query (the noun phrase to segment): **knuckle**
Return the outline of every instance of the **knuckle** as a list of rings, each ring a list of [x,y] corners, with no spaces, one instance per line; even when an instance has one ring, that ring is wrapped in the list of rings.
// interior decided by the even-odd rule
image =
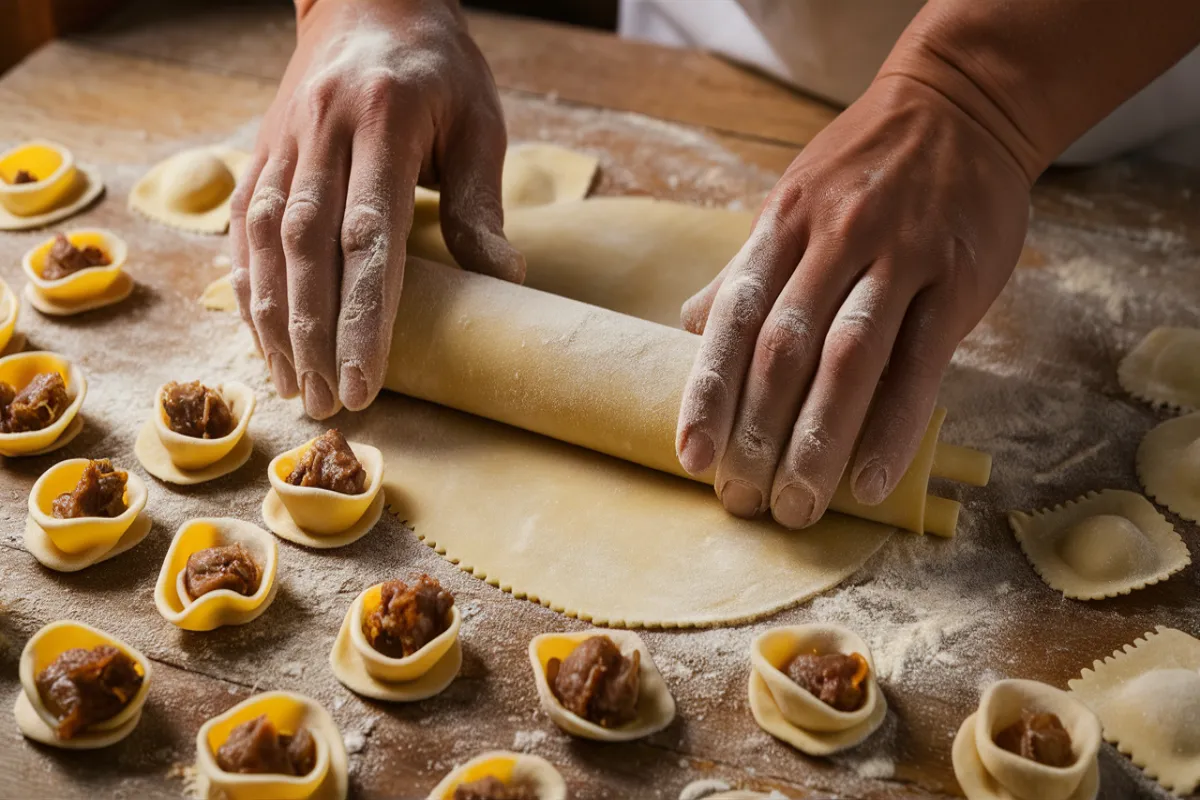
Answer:
[[[246,222],[248,239],[252,248],[261,249],[270,247],[279,235],[286,199],[282,192],[273,188],[265,188],[255,192],[247,210]]]
[[[303,99],[310,122],[318,127],[323,125],[329,118],[343,90],[339,80],[332,78],[315,79],[308,85]]]
[[[344,216],[341,232],[341,247],[344,255],[348,260],[374,252],[387,237],[386,216],[379,208],[365,204],[358,204],[349,209]]]
[[[706,368],[698,371],[691,379],[681,411],[681,418],[688,424],[701,425],[713,417],[717,408],[727,401],[729,387],[727,381],[716,370]]]
[[[824,462],[834,451],[834,440],[829,430],[824,425],[811,425],[793,431],[788,450],[781,463],[779,472],[783,482],[789,482],[800,477],[808,477],[811,464]]]
[[[312,241],[318,229],[316,224],[320,215],[320,206],[318,200],[309,193],[298,193],[292,195],[287,201],[280,223],[280,233],[285,252],[303,252]]]
[[[834,358],[840,360],[851,360],[870,355],[879,355],[884,344],[885,338],[874,315],[864,309],[841,314],[836,321],[827,338],[827,347]]]
[[[810,315],[796,308],[785,307],[769,316],[761,331],[758,342],[760,349],[760,353],[769,366],[779,363],[793,365],[811,352],[815,341],[815,334]]]
[[[276,298],[269,296],[260,296],[251,298],[250,307],[250,314],[255,326],[261,333],[283,327],[281,323],[286,319],[286,312],[282,303]]]
[[[325,321],[315,315],[297,313],[293,310],[289,317],[288,324],[289,336],[293,342],[306,346],[293,349],[298,353],[307,352],[308,345],[331,340],[332,338],[329,326]]]
[[[742,339],[757,331],[766,313],[770,300],[766,284],[763,279],[753,273],[744,271],[731,277],[723,286],[726,298],[723,319],[736,338]]]

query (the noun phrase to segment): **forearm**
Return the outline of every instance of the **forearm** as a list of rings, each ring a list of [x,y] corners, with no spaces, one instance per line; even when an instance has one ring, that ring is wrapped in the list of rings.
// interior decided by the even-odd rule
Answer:
[[[995,136],[1014,157],[1031,182],[1073,141],[1200,43],[1200,3],[1195,0],[1016,0],[930,0],[909,26],[879,72],[878,80],[899,76],[919,81],[942,93]]]
[[[422,5],[433,3],[446,7],[456,14],[460,11],[459,0],[395,0],[398,4],[402,4],[416,8]],[[301,23],[321,0],[294,0],[297,21]]]

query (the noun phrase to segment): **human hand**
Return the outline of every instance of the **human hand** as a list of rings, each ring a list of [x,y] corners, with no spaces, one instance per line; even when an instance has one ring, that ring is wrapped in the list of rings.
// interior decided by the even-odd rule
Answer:
[[[880,79],[801,152],[768,197],[747,243],[718,276],[683,306],[683,326],[705,337],[682,398],[676,446],[683,468],[696,475],[716,464],[716,488],[726,509],[739,516],[754,516],[770,507],[776,520],[790,528],[803,528],[820,518],[847,467],[856,500],[877,505],[894,489],[911,462],[930,418],[942,375],[959,341],[976,325],[1006,283],[1019,256],[1028,219],[1030,179],[1001,142],[945,96],[918,81],[896,75]]]
[[[306,412],[317,419],[331,416],[342,405],[357,410],[370,405],[382,385],[402,280],[416,184],[441,185],[440,220],[447,247],[462,267],[518,282],[524,280],[524,259],[504,238],[500,191],[506,136],[499,100],[486,61],[467,34],[455,4],[446,0],[317,0],[300,19],[297,46],[275,98],[262,123],[252,163],[238,187],[232,202],[233,282],[243,318],[251,328],[281,396],[303,395]]]

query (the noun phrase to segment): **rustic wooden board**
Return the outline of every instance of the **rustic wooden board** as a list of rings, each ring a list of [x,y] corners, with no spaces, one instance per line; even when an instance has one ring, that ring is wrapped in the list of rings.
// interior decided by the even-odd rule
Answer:
[[[1198,632],[1197,569],[1130,597],[1094,604],[1065,602],[1032,574],[1007,530],[1002,511],[1053,504],[1104,486],[1137,489],[1131,458],[1141,435],[1162,416],[1122,396],[1114,366],[1140,334],[1157,324],[1194,324],[1200,303],[1200,183],[1195,176],[1138,163],[1054,174],[1037,189],[1025,264],[979,330],[967,340],[947,380],[942,398],[954,411],[946,438],[991,450],[998,460],[993,486],[959,496],[967,503],[963,533],[954,543],[900,537],[840,593],[770,620],[780,624],[865,613],[868,599],[888,595],[910,607],[892,617],[897,636],[936,635],[955,664],[920,664],[885,684],[895,716],[864,754],[831,762],[807,759],[758,731],[746,708],[744,647],[762,624],[712,632],[646,634],[679,700],[680,718],[670,729],[642,743],[608,747],[568,740],[538,711],[524,647],[537,632],[582,626],[460,575],[390,517],[368,539],[335,554],[280,547],[288,588],[259,624],[203,635],[178,633],[155,614],[149,595],[170,535],[186,517],[219,512],[257,521],[268,457],[318,428],[272,394],[253,358],[217,343],[240,341],[236,318],[202,313],[193,300],[220,269],[209,264],[226,241],[166,232],[124,210],[128,189],[151,162],[186,146],[222,140],[248,147],[291,47],[287,8],[238,5],[176,17],[149,3],[98,35],[52,44],[0,80],[0,143],[38,135],[60,140],[104,169],[110,193],[81,223],[112,227],[130,242],[138,293],[118,308],[62,323],[40,318],[26,306],[21,326],[36,346],[60,349],[80,361],[93,379],[85,433],[62,456],[110,455],[129,465],[132,442],[155,386],[194,364],[238,371],[260,392],[256,455],[239,475],[190,492],[152,486],[156,530],[147,542],[116,561],[68,577],[43,570],[19,546],[27,489],[54,458],[3,462],[0,477],[0,611],[0,705],[13,702],[16,655],[25,638],[51,618],[76,616],[118,633],[153,657],[157,672],[146,719],[133,738],[105,753],[80,757],[31,745],[16,736],[10,716],[0,712],[0,772],[18,780],[0,783],[0,796],[179,796],[200,722],[257,689],[286,688],[311,693],[330,708],[350,742],[357,797],[421,797],[454,762],[491,747],[526,747],[560,765],[576,798],[674,798],[689,781],[708,776],[799,797],[934,798],[956,793],[948,756],[949,741],[988,676],[1021,675],[1061,685],[1085,666],[1159,623]],[[691,202],[754,207],[788,161],[833,112],[705,55],[671,52],[529,23],[479,16],[472,21],[502,86],[512,140],[552,140],[601,155],[600,194],[643,193]],[[411,707],[391,708],[359,700],[332,680],[324,661],[344,609],[358,590],[383,577],[417,570],[435,573],[470,610],[463,675],[444,696]],[[1009,606],[992,629],[956,631],[932,618],[933,590],[960,594],[965,607]],[[1108,747],[1104,757],[1106,798],[1153,795]],[[0,235],[0,277],[20,287],[18,259],[40,234]],[[394,408],[386,397],[366,414],[337,419],[349,434]],[[891,778],[872,772],[872,757],[894,765]],[[1198,530],[1173,518],[1191,544]],[[979,583],[980,565],[994,575]]]

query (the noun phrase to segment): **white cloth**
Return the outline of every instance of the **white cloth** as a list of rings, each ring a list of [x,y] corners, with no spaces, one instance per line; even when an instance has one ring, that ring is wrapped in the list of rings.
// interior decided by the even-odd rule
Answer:
[[[922,4],[922,0],[621,0],[619,30],[622,36],[678,47],[696,47],[710,50],[757,69],[806,92],[843,106],[853,101],[865,90],[897,39]],[[1200,51],[1199,47],[1081,137],[1055,162],[1062,164],[1083,164],[1162,143],[1154,152],[1160,157],[1200,165]]]

